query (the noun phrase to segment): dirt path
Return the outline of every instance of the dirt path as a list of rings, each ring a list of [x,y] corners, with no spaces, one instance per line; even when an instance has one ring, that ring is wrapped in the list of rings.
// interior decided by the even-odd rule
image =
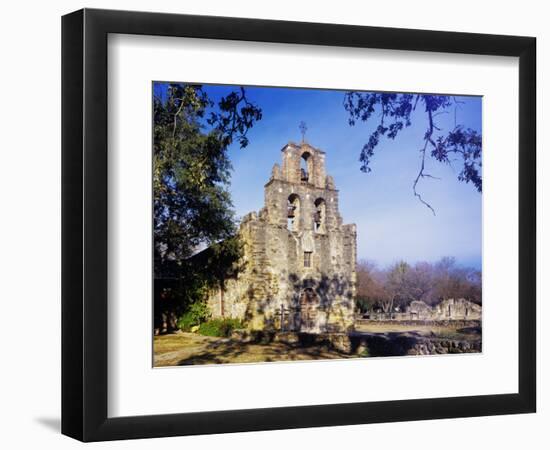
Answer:
[[[344,354],[331,349],[317,346],[304,348],[280,342],[273,342],[269,344],[263,344],[245,343],[227,338],[208,337],[190,333],[178,333],[154,337],[154,363],[156,367],[181,365],[262,362],[308,360],[352,358],[357,356]]]

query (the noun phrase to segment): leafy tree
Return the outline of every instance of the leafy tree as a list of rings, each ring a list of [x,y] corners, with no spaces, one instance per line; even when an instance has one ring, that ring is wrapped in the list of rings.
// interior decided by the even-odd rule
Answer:
[[[227,154],[228,147],[236,139],[242,148],[248,145],[247,131],[252,127],[254,122],[261,119],[261,110],[248,101],[243,88],[222,98],[216,106],[199,85],[169,84],[165,99],[154,97],[153,186],[154,206],[155,270],[157,275],[167,277],[177,275],[182,264],[201,245],[208,245],[233,236],[235,232],[231,199],[227,189],[230,179],[231,164]]]
[[[214,102],[200,85],[173,83],[161,94],[154,97],[153,187],[154,233],[154,271],[156,280],[184,280],[173,288],[171,297],[178,296],[189,302],[193,300],[193,295],[213,273],[219,278],[224,269],[231,271],[233,264],[240,256],[240,247],[236,242],[236,229],[230,194],[228,189],[232,167],[228,155],[228,147],[235,141],[243,148],[248,145],[247,131],[262,117],[262,110],[247,99],[245,89],[240,87]],[[189,259],[202,248],[215,246],[214,256],[208,259],[206,266],[200,266]],[[181,286],[187,286],[186,292],[181,292]],[[156,299],[162,296],[160,291]]]
[[[458,180],[468,183],[472,183],[478,192],[482,192],[482,140],[481,135],[476,131],[457,124],[449,132],[445,132],[437,125],[437,117],[442,114],[448,113],[450,108],[458,106],[458,102],[453,96],[413,94],[381,93],[372,93],[351,91],[346,93],[344,99],[344,106],[349,115],[348,122],[353,127],[358,121],[369,122],[376,112],[379,120],[377,125],[362,148],[360,155],[361,170],[367,173],[371,171],[370,164],[380,140],[384,136],[390,139],[395,139],[402,130],[412,124],[411,117],[414,111],[421,108],[425,114],[427,124],[423,144],[420,149],[421,158],[419,171],[413,183],[413,194],[436,215],[434,210],[430,204],[426,202],[417,189],[418,182],[424,178],[436,178],[426,172],[426,162],[427,154],[439,162],[450,164],[452,158],[458,157],[462,163],[462,168],[458,175]]]

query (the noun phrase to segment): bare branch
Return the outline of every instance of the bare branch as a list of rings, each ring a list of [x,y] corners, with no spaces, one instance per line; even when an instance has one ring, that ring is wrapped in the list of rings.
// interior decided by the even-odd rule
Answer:
[[[435,144],[432,138],[434,128],[432,111],[428,109],[429,127],[426,133],[425,138],[425,142],[424,147],[420,150],[421,154],[421,166],[416,178],[415,179],[413,185],[413,193],[419,200],[423,204],[431,210],[434,216],[436,215],[434,208],[430,204],[426,202],[416,189],[419,181],[422,178],[436,178],[428,174],[424,173],[425,165],[426,151],[428,144],[430,144],[435,147]]]
[[[465,103],[466,102],[456,100],[456,97],[452,96],[454,97],[452,97],[455,104],[454,113],[454,120],[455,130],[457,126],[457,109],[460,108],[460,105]]]
[[[441,180],[441,178],[440,177],[436,177],[432,175],[427,173],[423,173],[422,176],[422,178],[428,178],[437,180]]]
[[[426,176],[424,173],[425,163],[425,155],[427,146],[429,141],[426,139],[424,147],[421,150],[422,158],[421,162],[421,166],[416,178],[413,184],[413,192],[415,196],[419,199],[419,201],[431,210],[434,216],[436,215],[434,208],[430,204],[425,201],[421,195],[417,192],[416,188],[418,183],[420,179]]]

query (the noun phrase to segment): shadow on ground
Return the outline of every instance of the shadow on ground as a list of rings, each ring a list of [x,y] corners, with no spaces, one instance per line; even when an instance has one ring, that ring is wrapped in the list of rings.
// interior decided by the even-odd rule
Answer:
[[[202,348],[200,353],[189,356],[178,361],[176,365],[213,364],[218,364],[232,362],[261,362],[326,359],[348,358],[352,355],[335,349],[327,342],[319,342],[319,338],[304,333],[299,335],[293,334],[295,342],[273,341],[274,336],[263,335],[248,342],[228,338],[212,342]]]

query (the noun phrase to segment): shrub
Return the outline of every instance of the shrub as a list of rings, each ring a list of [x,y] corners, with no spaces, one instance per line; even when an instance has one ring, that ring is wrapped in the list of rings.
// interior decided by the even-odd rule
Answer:
[[[190,331],[191,327],[195,325],[196,325],[195,320],[195,319],[191,313],[187,312],[188,313],[185,313],[181,316],[180,317],[177,322],[177,326],[180,330],[185,331]]]
[[[179,317],[177,324],[178,328],[184,331],[189,331],[194,326],[199,325],[210,317],[210,313],[206,304],[203,302],[198,301],[190,305],[190,306],[184,314]]]
[[[223,337],[229,337],[234,329],[238,329],[243,327],[242,323],[239,319],[228,318],[224,319],[213,319],[203,323],[200,325],[199,332],[202,335],[208,336]]]

